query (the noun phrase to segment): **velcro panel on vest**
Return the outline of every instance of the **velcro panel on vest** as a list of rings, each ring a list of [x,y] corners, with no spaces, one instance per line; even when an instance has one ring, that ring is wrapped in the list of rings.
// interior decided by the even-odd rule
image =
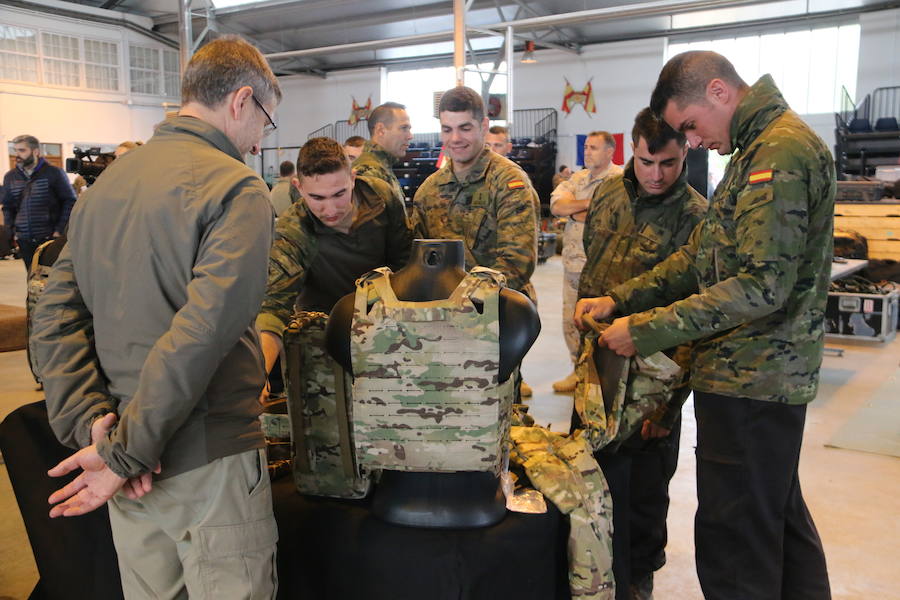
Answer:
[[[353,399],[353,430],[357,459],[365,468],[437,472],[476,471],[500,472],[513,395],[513,378],[499,385],[499,292],[504,279],[497,272],[483,268],[466,275],[448,299],[428,302],[399,302],[389,284],[390,270],[382,269],[359,280],[350,337],[354,376]]]
[[[351,411],[350,389],[351,383],[341,367],[325,351],[325,330],[328,315],[318,312],[298,312],[284,333],[285,357],[284,371],[294,447],[293,458],[294,479],[299,492],[305,494],[345,498],[361,498],[367,495],[370,485],[368,478],[361,474],[355,459],[349,424]]]

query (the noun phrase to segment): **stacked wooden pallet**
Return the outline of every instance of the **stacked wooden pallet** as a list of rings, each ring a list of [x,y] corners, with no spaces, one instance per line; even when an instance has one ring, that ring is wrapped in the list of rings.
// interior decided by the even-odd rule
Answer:
[[[835,228],[856,231],[867,239],[869,259],[891,259],[900,261],[900,201],[886,202],[861,203],[857,202],[840,202],[835,204]]]

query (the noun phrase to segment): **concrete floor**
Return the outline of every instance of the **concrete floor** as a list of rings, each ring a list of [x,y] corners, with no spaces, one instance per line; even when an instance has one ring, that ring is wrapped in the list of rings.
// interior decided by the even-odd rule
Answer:
[[[895,566],[900,553],[900,458],[824,447],[832,435],[883,385],[897,386],[895,397],[900,402],[899,378],[900,338],[889,344],[829,344],[847,349],[842,357],[825,357],[819,396],[809,407],[800,469],[804,495],[817,524],[826,551],[833,595],[836,600],[900,600],[900,570]],[[571,409],[572,397],[552,393],[551,383],[568,373],[569,360],[561,332],[561,262],[557,256],[538,268],[534,277],[543,327],[539,340],[524,361],[523,375],[535,392],[530,408],[538,423],[565,431]],[[672,503],[669,516],[668,564],[656,575],[656,599],[694,600],[702,598],[694,567],[692,526],[696,504],[693,450],[696,438],[692,404],[689,400],[684,410],[681,452],[678,468],[671,485]],[[0,515],[0,599],[26,599],[38,576],[4,465],[0,467]],[[0,419],[20,405],[39,399],[23,352],[0,353]],[[18,261],[0,261],[0,304],[24,305],[24,270]],[[900,409],[896,415],[900,432]]]

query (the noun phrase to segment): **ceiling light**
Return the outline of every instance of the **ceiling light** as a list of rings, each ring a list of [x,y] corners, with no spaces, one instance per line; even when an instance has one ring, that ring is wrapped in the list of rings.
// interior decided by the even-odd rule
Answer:
[[[525,51],[521,58],[521,62],[527,64],[532,64],[537,62],[537,61],[534,55],[535,45],[534,41],[529,40],[525,42]]]

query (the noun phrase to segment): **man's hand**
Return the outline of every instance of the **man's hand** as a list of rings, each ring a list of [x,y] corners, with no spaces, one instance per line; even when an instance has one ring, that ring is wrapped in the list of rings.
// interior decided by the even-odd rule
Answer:
[[[579,330],[584,330],[585,326],[581,319],[584,314],[589,314],[595,321],[602,321],[612,314],[616,308],[615,301],[609,296],[595,298],[583,298],[577,302],[573,318],[576,326]]]
[[[659,438],[666,437],[671,434],[671,430],[654,423],[648,419],[643,422],[641,433],[642,439],[646,440],[654,438]]]
[[[123,491],[129,499],[136,500],[142,497],[152,489],[152,474],[161,472],[161,466],[157,465],[156,469],[151,472],[146,473],[128,480],[123,487]],[[117,421],[117,416],[113,413],[108,413],[102,417],[94,420],[91,426],[91,438],[92,444],[96,445],[101,439],[104,439],[113,428]]]
[[[634,355],[636,351],[630,332],[628,323],[630,317],[621,317],[614,320],[612,324],[604,331],[598,340],[599,345],[607,347],[620,356],[629,357]]]
[[[127,480],[118,476],[111,471],[97,452],[96,446],[92,444],[70,456],[48,471],[49,476],[56,477],[65,475],[79,468],[84,471],[70,483],[53,493],[48,500],[50,504],[57,504],[50,511],[50,518],[62,516],[76,516],[88,513],[103,505],[120,489],[124,486]]]

